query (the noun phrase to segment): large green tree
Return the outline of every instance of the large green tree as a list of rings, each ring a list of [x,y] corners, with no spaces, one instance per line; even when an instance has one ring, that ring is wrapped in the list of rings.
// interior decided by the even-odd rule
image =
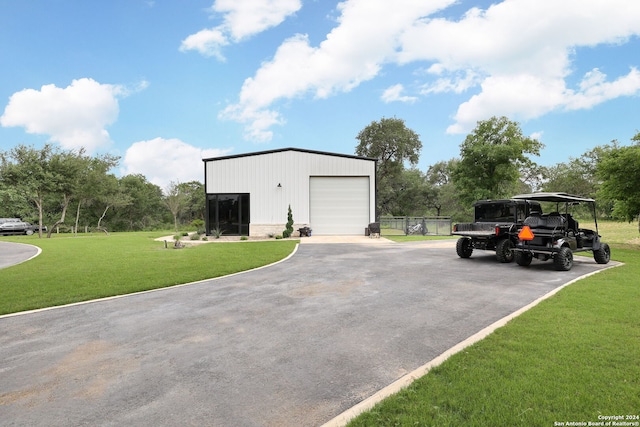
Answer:
[[[602,182],[599,193],[605,198],[615,201],[613,212],[615,216],[631,221],[638,217],[640,232],[640,188],[638,184],[640,180],[640,132],[633,137],[634,145],[621,147],[616,145],[606,150],[598,163],[597,171]]]
[[[129,199],[130,203],[120,207],[114,210],[114,215],[110,220],[114,230],[123,231],[135,231],[155,228],[161,223],[166,209],[162,201],[163,196],[162,189],[158,186],[148,181],[145,176],[138,174],[127,175],[119,179],[119,189],[117,194],[119,199]]]
[[[431,188],[432,194],[428,204],[435,212],[437,216],[445,215],[451,216],[454,221],[459,221],[468,220],[471,213],[470,206],[461,206],[452,178],[453,172],[457,167],[459,159],[453,159],[446,161],[440,161],[429,167],[426,173],[426,179]]]
[[[538,155],[543,145],[536,139],[524,136],[518,123],[510,120],[505,117],[493,117],[488,120],[478,122],[477,126],[465,139],[460,148],[460,160],[452,176],[455,185],[462,203],[469,204],[481,199],[493,199],[512,196],[520,187],[521,171],[535,168],[535,163],[529,159],[529,155]]]
[[[58,209],[49,208],[52,214],[57,214],[57,218],[48,231],[47,237],[50,238],[53,231],[60,225],[65,223],[67,210],[72,200],[77,198],[80,192],[84,173],[90,163],[90,157],[86,155],[84,148],[77,151],[66,151],[54,153],[50,161],[50,169],[52,173],[51,182],[54,187],[55,197],[53,203]]]
[[[175,232],[178,232],[178,217],[187,206],[188,202],[188,195],[180,188],[180,183],[172,181],[165,190],[165,194],[163,200],[164,205],[169,209],[173,217]]]
[[[405,126],[405,121],[397,118],[383,118],[379,121],[374,121],[359,132],[356,138],[359,142],[355,150],[356,155],[369,157],[378,159],[377,168],[377,209],[378,215],[391,214],[397,203],[404,181],[402,176],[406,164],[413,166],[417,165],[422,147],[422,143],[418,134]]]
[[[198,181],[191,181],[178,184],[180,191],[185,194],[187,199],[186,206],[183,210],[181,216],[183,223],[189,224],[195,220],[199,220],[203,221],[205,217],[205,213],[206,197],[203,184]]]
[[[117,179],[113,174],[109,174],[109,170],[117,166],[119,162],[119,157],[106,154],[87,159],[87,165],[81,172],[80,185],[76,197],[76,210],[74,231],[77,233],[81,218],[81,207],[99,206],[102,210],[104,205],[108,205],[105,201],[108,197],[109,193],[118,192],[113,188],[117,186]],[[85,227],[88,227],[96,215],[84,215]]]
[[[118,158],[110,155],[97,156],[93,157],[86,154],[85,149],[73,150],[62,150],[54,146],[47,144],[41,149],[19,145],[5,153],[1,153],[0,178],[0,192],[3,201],[12,205],[6,210],[27,219],[37,218],[41,231],[46,220],[49,230],[47,237],[60,225],[65,223],[67,212],[72,203],[77,203],[75,225],[77,230],[81,205],[94,203],[101,198],[105,184],[108,170],[117,165]],[[34,215],[34,208],[38,213]]]
[[[389,203],[387,208],[392,216],[423,216],[427,215],[430,207],[430,202],[434,196],[434,189],[427,181],[426,177],[421,171],[416,168],[410,168],[403,171],[394,182],[395,196]]]
[[[561,163],[545,168],[545,181],[541,188],[545,191],[556,192],[564,192],[585,197],[595,197],[599,186],[599,180],[597,176],[597,170],[598,164],[603,156],[611,149],[618,145],[615,141],[613,146],[598,146],[586,152],[578,158],[569,158],[569,162]]]
[[[59,183],[56,173],[52,168],[52,156],[60,154],[60,151],[50,144],[46,144],[42,149],[37,149],[32,146],[18,145],[9,151],[0,154],[0,180],[4,189],[10,188],[12,195],[30,203],[36,208],[39,226],[39,236],[42,237],[43,220],[45,212],[45,198],[56,193]]]

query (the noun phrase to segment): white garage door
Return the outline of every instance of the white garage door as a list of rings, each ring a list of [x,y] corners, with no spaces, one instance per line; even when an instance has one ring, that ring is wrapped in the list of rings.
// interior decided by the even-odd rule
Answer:
[[[369,222],[369,177],[310,177],[310,218],[313,234],[322,235],[362,235]]]

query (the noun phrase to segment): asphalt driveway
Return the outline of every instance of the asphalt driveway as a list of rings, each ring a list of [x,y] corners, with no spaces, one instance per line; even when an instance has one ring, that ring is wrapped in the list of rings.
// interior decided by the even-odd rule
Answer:
[[[324,423],[487,326],[572,279],[602,268],[591,259],[578,257],[571,272],[555,272],[551,263],[534,262],[529,268],[497,263],[493,254],[479,251],[470,259],[459,259],[450,241],[406,244],[302,244],[293,257],[277,265],[220,279],[114,299],[0,318],[0,425],[74,426],[85,425],[120,426],[196,425],[225,426],[316,426]]]
[[[38,247],[30,245],[10,242],[0,241],[0,269],[8,267],[28,260],[36,256],[40,253],[40,249]]]

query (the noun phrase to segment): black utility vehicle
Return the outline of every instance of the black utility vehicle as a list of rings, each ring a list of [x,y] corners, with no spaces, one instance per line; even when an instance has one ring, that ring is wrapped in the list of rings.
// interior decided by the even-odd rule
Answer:
[[[552,259],[556,270],[567,271],[573,267],[573,252],[592,251],[595,261],[600,264],[607,264],[610,259],[610,249],[608,244],[601,242],[598,230],[595,206],[595,200],[564,193],[553,193],[546,192],[517,195],[512,198],[531,202],[546,203],[555,206],[555,210],[545,215],[531,215],[525,219],[518,233],[518,241],[513,250],[516,262],[521,266],[529,266],[533,257],[544,261]],[[596,230],[581,228],[572,213],[576,211],[583,215],[592,215]]]
[[[506,200],[485,200],[474,202],[474,223],[460,223],[454,225],[452,234],[461,236],[456,245],[456,253],[462,258],[469,258],[474,249],[489,250],[495,251],[498,261],[505,263],[513,261],[512,247],[517,243],[517,232],[519,227],[530,214],[531,210],[541,210],[539,203],[522,200],[504,199]]]

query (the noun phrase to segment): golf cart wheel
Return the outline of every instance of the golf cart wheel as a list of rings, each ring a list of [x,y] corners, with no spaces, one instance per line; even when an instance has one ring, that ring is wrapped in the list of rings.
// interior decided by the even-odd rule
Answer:
[[[473,251],[472,240],[468,238],[463,237],[458,240],[456,244],[456,251],[459,257],[464,258],[469,258]]]
[[[572,268],[573,262],[573,253],[569,247],[562,247],[559,252],[555,254],[554,261],[554,266],[556,270],[561,271],[568,271]]]
[[[499,241],[496,246],[496,256],[499,262],[504,263],[509,263],[513,261],[514,255],[512,249],[513,245],[510,239],[506,238]]]
[[[514,255],[515,260],[518,265],[523,266],[529,266],[531,263],[534,255],[529,252],[517,251]]]
[[[595,260],[598,264],[607,264],[610,260],[610,249],[609,245],[605,243],[601,243],[600,248],[597,250],[593,251],[593,255]]]

